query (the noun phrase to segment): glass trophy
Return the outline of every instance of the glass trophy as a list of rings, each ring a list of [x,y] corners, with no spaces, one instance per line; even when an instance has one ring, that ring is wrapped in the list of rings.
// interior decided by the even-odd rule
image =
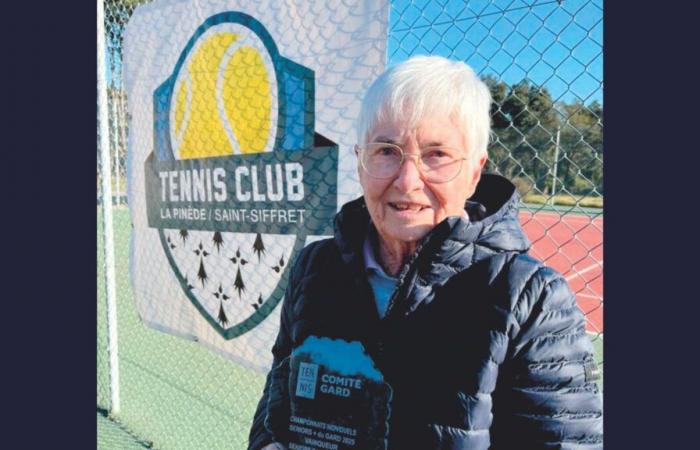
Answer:
[[[278,441],[286,445],[289,450],[351,450],[386,450],[392,392],[361,343],[313,336],[309,336],[300,346],[273,371],[268,398],[268,415],[265,424]]]

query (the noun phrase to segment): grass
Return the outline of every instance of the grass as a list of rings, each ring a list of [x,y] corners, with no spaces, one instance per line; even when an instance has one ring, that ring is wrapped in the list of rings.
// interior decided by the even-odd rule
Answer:
[[[134,436],[124,429],[117,423],[111,420],[99,411],[97,414],[97,427],[98,431],[97,442],[97,450],[109,450],[113,449],[126,450],[141,450],[145,448],[150,448],[149,443],[145,442]]]
[[[112,195],[115,196],[117,195],[124,196],[126,195],[127,184],[127,180],[125,174],[121,173],[118,179],[113,174],[110,178],[111,182],[111,187]],[[101,178],[98,174],[97,179],[97,191],[98,195],[101,195],[102,189]]]
[[[522,199],[524,203],[541,204],[551,204],[563,206],[578,206],[596,208],[603,208],[603,197],[595,197],[589,196],[579,197],[568,195],[556,195],[552,197],[539,194],[525,194]]]
[[[600,371],[600,379],[597,380],[598,386],[602,393],[604,388],[603,374],[604,376],[603,353],[603,334],[589,334],[594,348],[595,360],[598,364]]]

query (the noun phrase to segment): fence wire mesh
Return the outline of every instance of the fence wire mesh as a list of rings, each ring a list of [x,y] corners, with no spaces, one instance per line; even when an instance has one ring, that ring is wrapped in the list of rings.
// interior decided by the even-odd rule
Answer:
[[[493,133],[486,170],[504,175],[515,183],[523,199],[521,222],[533,245],[531,253],[564,274],[577,296],[602,369],[603,315],[603,251],[602,246],[603,204],[602,0],[534,1],[395,1],[391,3],[387,58],[389,66],[417,54],[437,54],[469,63],[491,88]],[[132,226],[126,202],[126,154],[129,118],[122,76],[123,38],[126,24],[141,0],[104,0],[111,173],[105,175],[98,163],[98,277],[97,410],[110,411],[110,394],[101,216],[100,177],[106,175],[112,180],[115,266],[117,292],[121,409],[117,418],[119,429],[134,437],[135,447],[150,443],[157,449],[245,448],[252,415],[264,382],[264,374],[237,365],[198,344],[152,330],[142,324],[135,307],[129,270],[129,243]],[[124,448],[123,436],[109,428],[109,420],[98,415],[98,432],[105,437],[98,442],[100,448]],[[267,353],[268,347],[254,350]]]

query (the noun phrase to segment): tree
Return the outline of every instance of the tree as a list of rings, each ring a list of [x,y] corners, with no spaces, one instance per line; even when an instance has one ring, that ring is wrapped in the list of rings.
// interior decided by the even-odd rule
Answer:
[[[234,285],[235,289],[238,293],[240,299],[242,291],[245,291],[245,286],[243,281],[241,275],[240,267],[239,267],[235,278]]]
[[[562,123],[561,146],[564,156],[560,165],[559,177],[563,185],[569,193],[580,195],[603,195],[603,173],[602,169],[603,143],[603,107],[595,100],[587,106],[580,101],[570,104],[561,104],[557,106],[562,116]]]
[[[546,88],[530,84],[526,79],[510,87],[488,75],[484,80],[490,90],[493,100],[491,111],[494,140],[490,149],[491,163],[490,170],[494,170],[511,179],[519,177],[524,178],[537,189],[546,190],[554,148],[554,139],[558,125],[558,119],[550,93]]]
[[[137,6],[148,2],[151,0],[106,0],[104,6],[104,21],[107,46],[113,49],[115,55],[121,62],[123,43],[123,35],[127,24]]]
[[[258,257],[259,263],[260,261],[261,255],[265,253],[265,247],[260,233],[257,233],[256,236],[253,246],[254,253],[256,253]]]
[[[603,195],[602,167],[603,143],[602,137],[603,119],[603,106],[595,100],[586,106],[581,102],[559,102],[555,104],[548,90],[524,80],[510,86],[488,74],[482,79],[489,88],[492,97],[491,114],[493,137],[489,150],[490,161],[487,170],[498,172],[517,183],[521,192],[534,188],[536,192],[552,194],[552,185],[557,131],[560,130],[559,149],[557,165],[557,191],[581,195]]]

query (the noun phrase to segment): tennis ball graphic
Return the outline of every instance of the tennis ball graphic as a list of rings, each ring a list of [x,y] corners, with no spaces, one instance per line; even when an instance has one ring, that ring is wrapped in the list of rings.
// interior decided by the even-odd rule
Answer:
[[[277,119],[277,98],[275,72],[270,58],[263,44],[255,34],[235,24],[227,24],[207,30],[193,48],[178,74],[175,84],[170,111],[170,133],[176,160],[263,152],[272,150]]]

